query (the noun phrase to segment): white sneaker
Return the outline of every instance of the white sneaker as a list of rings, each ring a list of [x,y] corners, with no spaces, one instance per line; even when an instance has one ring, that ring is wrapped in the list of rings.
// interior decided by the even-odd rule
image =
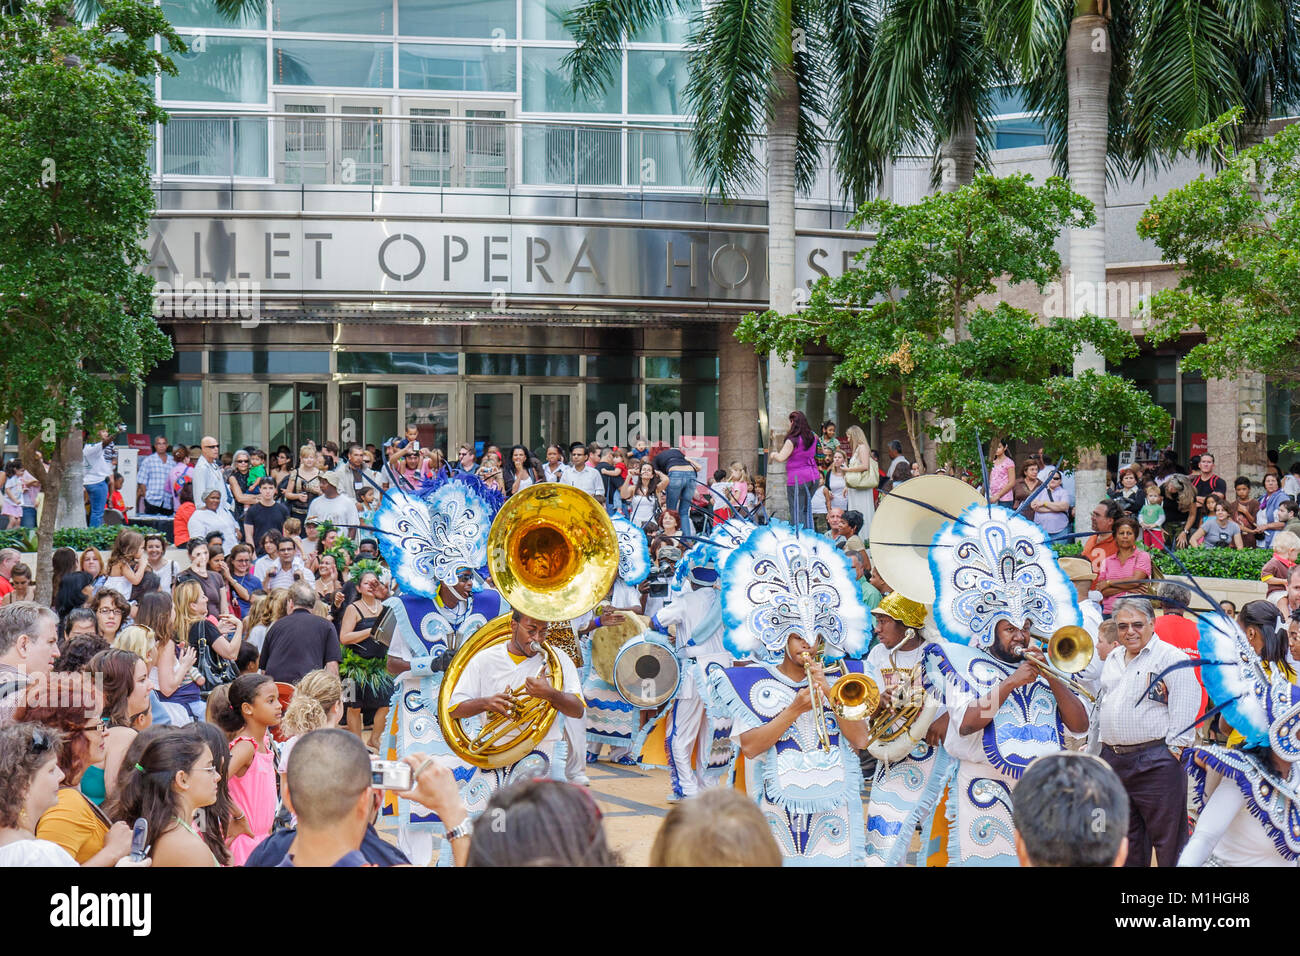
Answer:
[[[589,777],[585,774],[578,774],[572,778],[569,782],[575,785],[589,788],[591,784]]]

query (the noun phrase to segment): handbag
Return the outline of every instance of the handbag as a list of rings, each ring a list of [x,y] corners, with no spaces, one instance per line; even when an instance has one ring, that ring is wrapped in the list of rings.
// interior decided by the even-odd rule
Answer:
[[[205,637],[200,637],[198,643],[198,652],[196,658],[196,665],[203,680],[205,693],[209,693],[218,686],[234,681],[239,674],[235,663],[220,657],[210,647]]]
[[[845,472],[845,479],[846,485],[853,490],[869,490],[877,488],[879,484],[879,473],[877,467],[868,459],[868,467],[862,472]]]

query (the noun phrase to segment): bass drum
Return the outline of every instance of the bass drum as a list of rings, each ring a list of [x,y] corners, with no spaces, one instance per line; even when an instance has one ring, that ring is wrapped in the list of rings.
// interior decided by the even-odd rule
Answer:
[[[619,624],[605,625],[594,630],[591,635],[590,657],[592,667],[597,676],[607,684],[614,685],[614,664],[618,653],[629,640],[644,634],[647,630],[648,619],[628,611],[620,611],[623,619]]]
[[[623,700],[635,707],[643,709],[655,708],[672,699],[677,692],[681,679],[680,665],[672,648],[666,643],[655,637],[636,636],[628,640],[620,649],[614,660],[612,683]]]

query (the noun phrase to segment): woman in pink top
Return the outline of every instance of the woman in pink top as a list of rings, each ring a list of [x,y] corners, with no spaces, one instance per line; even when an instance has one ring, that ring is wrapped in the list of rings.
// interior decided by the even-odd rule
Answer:
[[[1144,595],[1149,593],[1148,582],[1152,574],[1152,562],[1150,553],[1136,548],[1140,529],[1137,520],[1126,515],[1114,520],[1112,532],[1117,552],[1105,559],[1097,579],[1097,586],[1103,596],[1102,608],[1105,614],[1109,615],[1116,600],[1126,594]]]
[[[1014,501],[1015,467],[1014,460],[1007,455],[1007,446],[1001,439],[995,439],[992,465],[989,474],[989,500],[1012,507]]]
[[[266,674],[243,674],[230,685],[227,709],[216,714],[218,725],[231,736],[228,787],[230,796],[237,809],[235,821],[246,820],[250,833],[236,837],[230,844],[233,865],[241,867],[259,843],[269,835],[273,823],[277,801],[275,759],[270,747],[269,727],[279,725],[282,713],[277,684]]]
[[[814,529],[811,507],[813,494],[818,486],[820,475],[815,463],[816,437],[804,414],[798,410],[789,414],[790,428],[779,451],[769,451],[769,461],[779,463],[786,462],[786,476],[787,498],[791,524]]]

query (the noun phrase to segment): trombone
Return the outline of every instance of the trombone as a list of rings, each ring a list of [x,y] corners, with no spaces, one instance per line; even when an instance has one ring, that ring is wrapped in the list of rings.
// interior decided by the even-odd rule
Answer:
[[[1030,639],[1045,645],[1049,663],[1027,656],[1026,649],[1018,649],[1018,656],[1032,665],[1044,675],[1056,678],[1066,684],[1071,691],[1095,702],[1097,697],[1081,685],[1074,677],[1091,663],[1095,650],[1093,639],[1083,627],[1068,625],[1055,631],[1049,641],[1030,635]]]

